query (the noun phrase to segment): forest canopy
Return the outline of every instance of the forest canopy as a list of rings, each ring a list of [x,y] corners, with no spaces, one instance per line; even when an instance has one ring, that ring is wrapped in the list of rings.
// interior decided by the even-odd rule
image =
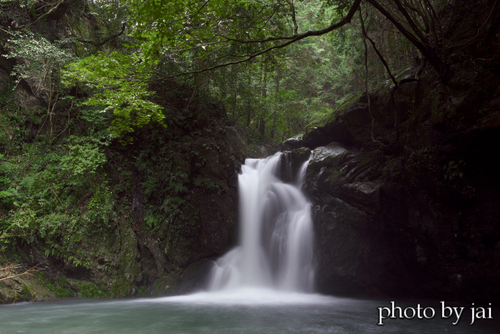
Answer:
[[[467,3],[455,0],[213,0],[141,1],[137,0],[63,1],[36,1],[2,0],[3,14],[2,32],[9,37],[7,57],[21,56],[33,48],[26,40],[35,40],[40,51],[48,40],[30,35],[30,27],[42,20],[59,15],[71,21],[70,29],[64,38],[56,37],[49,43],[53,50],[59,49],[67,53],[71,48],[71,55],[58,57],[55,63],[60,67],[51,69],[51,83],[43,86],[50,105],[61,96],[53,84],[69,89],[77,85],[86,95],[85,105],[97,107],[105,113],[112,113],[110,129],[115,136],[125,137],[151,121],[168,126],[168,118],[160,105],[151,98],[155,88],[171,80],[193,86],[196,92],[206,94],[223,102],[231,121],[247,129],[251,138],[259,138],[278,142],[301,131],[308,122],[335,108],[352,95],[368,89],[380,81],[389,79],[397,86],[395,74],[412,64],[428,62],[444,81],[448,78],[449,57],[463,42],[463,34],[475,34],[457,23],[456,17],[467,13]],[[21,63],[16,73],[19,79],[27,79],[31,75],[23,72]],[[45,60],[56,55],[53,51]]]
[[[130,87],[129,83],[158,81],[173,77],[190,75],[188,79],[195,89],[204,90],[224,101],[233,121],[252,129],[252,133],[278,141],[292,135],[314,117],[329,109],[334,104],[350,93],[355,93],[360,85],[350,82],[349,76],[361,62],[353,63],[353,48],[360,54],[359,31],[351,27],[319,41],[298,42],[313,36],[322,36],[351,22],[362,1],[329,1],[325,2],[309,1],[213,1],[193,1],[152,2],[134,1],[110,2],[106,4],[123,15],[119,23],[127,23],[127,30],[130,42],[126,44],[127,49],[116,52],[101,52],[70,66],[66,79],[104,88],[109,82],[95,66],[104,66],[109,71],[114,71],[106,64],[123,62],[122,53],[140,58],[142,65],[154,70],[154,75],[136,76],[134,81],[121,80],[110,93],[108,90],[89,102],[111,106],[118,101],[128,106],[137,105],[146,95],[146,87]],[[116,118],[125,122],[115,121],[114,132],[118,134],[133,130],[127,122],[135,108],[114,108]],[[161,121],[160,109],[148,104],[150,113],[139,115],[137,125],[147,123],[148,117]],[[311,75],[311,66],[322,66],[328,72],[329,82]],[[297,75],[311,83],[310,91],[302,92],[303,86],[296,86]],[[332,99],[330,86],[344,87],[342,92]],[[127,101],[132,90],[139,92]],[[94,6],[102,6],[106,1],[98,1]],[[282,48],[293,44],[295,48],[287,50]],[[243,64],[237,68],[226,68],[237,64]],[[92,62],[99,65],[92,66],[93,72],[88,65]],[[340,37],[344,45],[334,41]],[[412,52],[407,44],[407,53]],[[407,55],[406,64],[411,56]]]

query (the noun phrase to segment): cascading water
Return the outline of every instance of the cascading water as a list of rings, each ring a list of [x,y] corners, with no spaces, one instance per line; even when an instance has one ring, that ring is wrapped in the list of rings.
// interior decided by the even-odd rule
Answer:
[[[169,297],[95,301],[73,299],[48,303],[0,305],[0,333],[93,333],[98,332],[127,334],[132,333],[159,333],[331,333],[386,333],[387,327],[393,332],[418,333],[444,333],[452,326],[455,333],[498,333],[498,320],[478,321],[471,327],[467,318],[454,327],[448,319],[440,319],[405,321],[386,319],[388,326],[377,326],[377,308],[387,304],[387,300],[360,300],[305,293],[312,289],[314,272],[312,243],[313,239],[309,205],[297,187],[280,181],[277,176],[280,156],[276,155],[265,160],[247,160],[240,175],[241,227],[240,245],[218,260],[212,272],[210,291]],[[402,308],[415,306],[414,301],[405,304],[398,303]],[[436,308],[440,305],[437,301],[429,306]],[[306,171],[303,165],[301,176]]]
[[[217,261],[211,273],[209,287],[210,291],[239,289],[244,288],[267,288],[290,292],[309,292],[313,290],[314,277],[313,234],[310,205],[299,189],[307,165],[307,161],[301,169],[297,185],[286,184],[278,178],[282,153],[278,153],[266,159],[247,159],[242,167],[242,172],[239,176],[240,216],[240,235],[239,246],[229,252]]]

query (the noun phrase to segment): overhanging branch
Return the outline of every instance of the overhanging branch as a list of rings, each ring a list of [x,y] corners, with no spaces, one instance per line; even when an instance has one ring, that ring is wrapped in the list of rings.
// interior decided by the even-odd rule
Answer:
[[[205,72],[214,70],[218,68],[239,64],[250,61],[250,60],[273,50],[283,48],[302,39],[313,36],[320,36],[326,34],[347,24],[350,23],[352,18],[359,7],[362,0],[355,0],[347,15],[342,20],[323,29],[319,30],[309,31],[305,33],[291,36],[267,38],[263,40],[241,41],[223,37],[228,40],[240,43],[264,43],[274,41],[279,41],[288,40],[287,42],[267,48],[252,54],[244,56],[245,59],[215,65],[199,70],[180,73],[166,76],[162,78],[168,78],[177,77],[185,75],[204,73]]]
[[[17,31],[23,30],[28,28],[32,26],[36,23],[41,19],[49,15],[55,11],[65,0],[61,0],[55,5],[47,12],[37,17],[34,21],[22,26],[11,28],[12,30]],[[11,32],[3,29],[1,30],[7,33],[6,34],[10,35],[14,35]],[[0,39],[6,36],[7,35],[4,35],[0,37]]]
[[[300,34],[296,34],[291,36],[271,37],[266,39],[258,40],[240,40],[227,37],[228,36],[218,35],[219,36],[226,39],[226,40],[243,44],[248,44],[265,43],[274,41],[278,41],[289,40],[290,42],[284,46],[302,39],[313,36],[320,36],[328,33],[343,26],[348,23],[350,23],[352,18],[359,6],[362,0],[356,0],[353,4],[345,18],[337,23],[330,25],[330,26],[320,30],[315,30]]]
[[[424,56],[428,60],[431,65],[437,72],[441,76],[446,76],[446,69],[444,64],[442,60],[437,56],[435,52],[428,44],[428,40],[421,40],[417,38],[410,32],[392,15],[379,3],[375,0],[367,0],[368,4],[369,3],[390,21]]]
[[[122,28],[120,32],[111,36],[107,38],[102,41],[97,42],[95,41],[80,39],[77,38],[76,40],[82,43],[88,43],[93,45],[98,48],[102,46],[111,40],[116,38],[123,34],[123,31],[124,33],[126,27],[126,23],[123,23]]]

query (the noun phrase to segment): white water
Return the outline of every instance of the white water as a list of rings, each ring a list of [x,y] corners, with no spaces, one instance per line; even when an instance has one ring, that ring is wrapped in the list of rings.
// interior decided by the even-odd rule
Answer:
[[[219,291],[222,298],[226,300],[228,295],[251,299],[252,295],[282,300],[284,296],[294,299],[292,293],[312,292],[314,281],[313,234],[310,205],[299,189],[307,162],[301,169],[297,185],[285,184],[279,178],[281,152],[273,156],[266,159],[247,159],[239,177],[240,219],[240,237],[238,246],[216,261],[210,276],[209,291],[214,292]]]
[[[411,334],[428,333],[437,334],[450,332],[464,334],[498,333],[498,318],[493,321],[477,321],[472,327],[467,317],[456,326],[452,325],[453,319],[442,319],[438,316],[432,319],[387,319],[383,326],[377,326],[377,307],[390,305],[388,300],[359,300],[307,293],[313,289],[314,267],[310,206],[296,186],[284,184],[276,177],[279,155],[264,160],[248,160],[240,177],[241,215],[241,230],[240,245],[218,260],[213,272],[209,291],[181,296],[124,300],[85,300],[73,299],[44,303],[0,305],[0,334],[20,333],[47,334],[58,333],[71,334],[94,333],[118,334],[157,333],[250,333],[255,334],[302,333],[404,333]],[[402,308],[420,303],[438,310],[440,306],[439,302],[421,301],[397,301]],[[305,165],[301,170],[301,176],[305,171]]]

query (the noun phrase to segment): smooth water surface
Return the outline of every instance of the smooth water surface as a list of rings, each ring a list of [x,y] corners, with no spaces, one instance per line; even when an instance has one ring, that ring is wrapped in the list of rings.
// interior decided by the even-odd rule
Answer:
[[[0,334],[23,333],[57,334],[114,333],[227,333],[396,333],[401,334],[440,333],[498,333],[499,324],[497,320],[479,320],[472,326],[468,326],[468,320],[464,318],[456,327],[449,318],[444,320],[438,316],[431,320],[419,319],[408,320],[398,319],[387,319],[384,326],[377,326],[377,307],[388,305],[388,301],[371,301],[332,297],[311,294],[285,293],[260,289],[244,289],[236,292],[204,293],[183,296],[143,299],[115,300],[85,300],[71,299],[55,302],[6,305],[0,306]],[[437,309],[438,303],[431,305]]]

